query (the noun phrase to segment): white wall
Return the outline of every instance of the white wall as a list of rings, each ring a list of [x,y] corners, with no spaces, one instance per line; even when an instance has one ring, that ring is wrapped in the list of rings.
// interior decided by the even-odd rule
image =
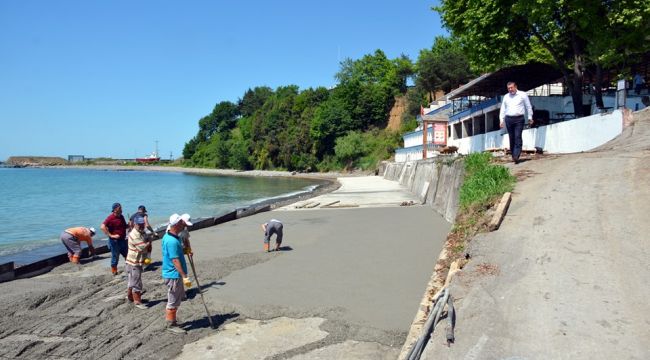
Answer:
[[[599,114],[545,126],[524,130],[522,134],[524,150],[533,150],[537,147],[541,147],[545,152],[554,153],[569,153],[587,151],[604,144],[620,134],[623,128],[622,112],[617,110],[608,114]],[[509,138],[506,131],[504,129],[485,134],[454,140],[449,140],[449,146],[458,146],[458,153],[465,154],[484,151],[493,148],[509,148]]]
[[[400,162],[414,161],[422,159],[422,149],[417,150],[403,150],[395,154],[395,162],[399,163]],[[432,150],[427,150],[427,158],[433,158],[438,154]]]

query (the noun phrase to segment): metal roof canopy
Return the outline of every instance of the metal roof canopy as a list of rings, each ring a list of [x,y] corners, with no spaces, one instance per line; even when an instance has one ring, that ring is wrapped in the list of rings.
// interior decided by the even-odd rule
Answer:
[[[447,100],[463,97],[472,96],[482,96],[491,98],[496,96],[505,94],[507,91],[506,86],[508,81],[513,81],[517,84],[518,90],[527,91],[543,85],[558,82],[562,79],[562,73],[551,65],[535,62],[523,65],[519,65],[501,69],[495,72],[485,74],[454,90],[447,94]]]

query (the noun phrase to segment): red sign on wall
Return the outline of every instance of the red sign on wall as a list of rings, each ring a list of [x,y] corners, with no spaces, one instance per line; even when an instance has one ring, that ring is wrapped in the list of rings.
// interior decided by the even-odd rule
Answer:
[[[434,123],[433,128],[433,143],[436,145],[441,145],[445,146],[447,143],[447,128],[446,124],[438,123]]]

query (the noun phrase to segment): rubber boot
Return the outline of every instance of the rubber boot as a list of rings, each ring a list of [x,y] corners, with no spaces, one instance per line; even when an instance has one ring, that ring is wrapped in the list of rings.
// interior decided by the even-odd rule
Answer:
[[[133,296],[134,304],[137,308],[142,309],[147,309],[147,308],[142,302],[141,293],[133,291]]]
[[[130,302],[134,302],[134,294],[131,287],[130,286],[127,290],[127,300]]]
[[[179,334],[183,334],[187,332],[179,326],[177,322],[176,317],[177,309],[166,309],[166,319],[168,324],[167,326],[167,330],[174,333]]]
[[[269,247],[270,249],[269,243],[264,243],[264,250],[265,252],[269,252],[270,251]]]
[[[113,275],[117,275],[118,269],[117,271],[117,266],[111,266],[111,271]]]

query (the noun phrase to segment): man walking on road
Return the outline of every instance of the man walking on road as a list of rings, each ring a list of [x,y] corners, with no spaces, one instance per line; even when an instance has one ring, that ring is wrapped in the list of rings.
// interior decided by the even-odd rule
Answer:
[[[112,206],[112,212],[104,221],[101,226],[102,231],[109,237],[109,247],[111,251],[111,270],[113,275],[117,275],[117,267],[120,254],[126,259],[127,255],[127,245],[126,236],[127,224],[122,212],[122,208],[120,203],[114,203]]]
[[[533,113],[530,101],[526,93],[518,90],[515,82],[511,81],[507,83],[508,93],[503,96],[499,115],[500,119],[500,127],[504,128],[504,122],[509,135],[509,144],[513,162],[518,165],[523,144],[522,135],[524,124],[525,115],[527,115],[531,126],[533,122]]]
[[[280,221],[275,219],[271,219],[270,221],[261,225],[263,230],[265,234],[264,239],[264,250],[268,252],[270,251],[270,240],[272,235],[276,233],[276,242],[275,251],[279,251],[283,236],[283,225]]]
[[[184,292],[183,285],[190,287],[191,283],[187,273],[187,268],[184,256],[183,245],[179,235],[187,226],[191,226],[193,224],[176,213],[170,216],[168,230],[162,239],[162,277],[168,289],[168,301],[166,307],[166,318],[169,330],[176,333],[185,333],[185,330],[180,327],[177,322],[177,311],[183,298]]]
[[[80,242],[86,242],[88,246],[89,252],[92,256],[95,256],[95,250],[92,242],[92,238],[95,234],[95,229],[91,227],[90,228],[82,227],[75,227],[67,229],[61,234],[60,239],[68,251],[68,257],[70,261],[75,264],[79,263],[81,252]]]

